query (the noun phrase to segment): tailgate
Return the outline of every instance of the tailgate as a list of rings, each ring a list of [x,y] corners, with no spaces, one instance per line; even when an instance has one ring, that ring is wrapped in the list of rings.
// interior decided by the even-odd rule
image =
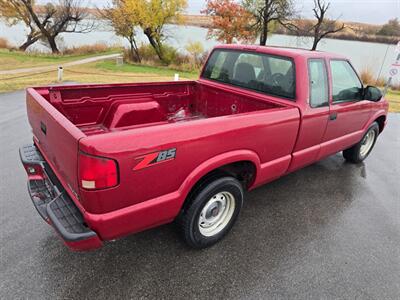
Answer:
[[[81,138],[85,136],[82,132],[32,87],[27,90],[27,112],[30,125],[31,125],[34,138],[36,144],[47,161],[55,171],[64,187],[75,195],[79,192],[77,175],[78,143]]]

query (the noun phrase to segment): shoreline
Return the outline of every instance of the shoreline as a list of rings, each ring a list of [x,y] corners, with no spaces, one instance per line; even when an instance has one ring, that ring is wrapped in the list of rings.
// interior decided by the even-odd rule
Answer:
[[[375,43],[393,45],[397,44],[400,39],[400,35],[399,37],[393,36],[385,36],[362,33],[360,34],[354,34],[355,31],[365,30],[373,28],[378,28],[382,25],[377,25],[364,23],[350,22],[343,22],[347,27],[344,31],[329,35],[325,38],[343,40]],[[211,29],[211,17],[203,15],[183,15],[184,20],[181,25],[198,27],[207,29]],[[292,36],[296,36],[296,34],[290,32],[284,28],[279,28],[271,34],[279,34]],[[180,25],[178,22],[171,22],[171,24]],[[311,33],[310,35],[305,36],[308,37],[312,37]]]

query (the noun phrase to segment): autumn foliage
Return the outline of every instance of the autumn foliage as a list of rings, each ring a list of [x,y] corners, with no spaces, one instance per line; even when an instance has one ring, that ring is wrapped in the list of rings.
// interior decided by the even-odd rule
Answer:
[[[232,0],[208,0],[206,4],[206,8],[201,12],[211,17],[212,23],[211,27],[208,31],[208,38],[214,38],[221,42],[228,43],[241,42],[245,43],[254,42],[255,38],[255,34],[251,29],[249,24],[252,17],[250,13],[241,5]]]

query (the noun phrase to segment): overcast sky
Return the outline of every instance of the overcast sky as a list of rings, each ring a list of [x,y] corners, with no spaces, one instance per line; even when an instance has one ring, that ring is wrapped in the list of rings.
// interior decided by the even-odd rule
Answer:
[[[331,0],[331,7],[328,13],[330,18],[335,18],[339,17],[343,20],[348,21],[361,22],[377,24],[381,24],[385,23],[390,19],[397,17],[400,17],[400,0]],[[302,16],[310,18],[312,17],[313,0],[302,0],[304,1],[294,0],[296,4],[297,9]],[[188,13],[195,14],[199,14],[202,9],[203,9],[205,1],[201,0],[188,0]],[[111,0],[90,0],[86,2],[90,2],[93,5],[101,7],[108,3],[111,3]],[[55,2],[55,0],[48,1],[44,0],[40,0],[39,3]]]

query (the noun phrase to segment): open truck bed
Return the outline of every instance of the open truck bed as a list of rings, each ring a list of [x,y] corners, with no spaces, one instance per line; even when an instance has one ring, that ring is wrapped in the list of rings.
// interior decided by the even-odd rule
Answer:
[[[41,96],[87,136],[124,130],[153,126],[233,115],[255,111],[282,108],[282,104],[262,101],[225,91],[206,87],[194,81],[187,82],[177,82],[141,84],[74,86],[66,86],[35,89]]]

